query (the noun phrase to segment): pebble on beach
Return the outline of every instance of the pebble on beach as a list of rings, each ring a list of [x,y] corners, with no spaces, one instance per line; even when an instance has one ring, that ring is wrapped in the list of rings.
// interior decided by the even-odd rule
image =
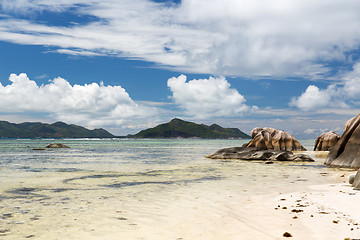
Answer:
[[[286,232],[283,234],[283,237],[292,237],[292,235],[290,233]]]

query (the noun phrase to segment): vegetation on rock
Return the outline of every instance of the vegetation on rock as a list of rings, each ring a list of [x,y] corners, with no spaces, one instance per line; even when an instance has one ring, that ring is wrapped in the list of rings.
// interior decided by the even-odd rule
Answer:
[[[47,124],[38,122],[30,123],[32,122],[27,122],[19,124],[16,124],[5,121],[0,121],[0,138],[111,138],[115,136],[103,129],[98,129],[90,130],[80,126],[72,124],[71,125],[61,122],[57,122],[53,124]]]
[[[167,123],[158,125],[156,127],[140,131],[140,132],[134,135],[128,135],[128,137],[133,138],[197,138],[216,139],[243,138],[247,139],[251,137],[236,128],[224,128],[216,124],[209,126],[202,124],[198,124],[191,122],[189,122],[176,118]]]

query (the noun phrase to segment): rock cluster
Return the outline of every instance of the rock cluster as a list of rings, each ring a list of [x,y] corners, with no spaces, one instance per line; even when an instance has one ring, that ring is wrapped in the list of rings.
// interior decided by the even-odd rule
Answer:
[[[332,148],[329,153],[325,162],[326,165],[341,167],[360,168],[360,114],[355,117],[347,121],[344,127],[344,133],[338,141]]]
[[[207,158],[216,159],[232,159],[247,160],[270,161],[303,161],[310,162],[314,161],[312,158],[304,154],[293,154],[292,152],[284,150],[260,150],[256,148],[252,147],[233,147],[231,148],[227,148],[221,149],[210,155],[206,156]]]
[[[337,143],[340,138],[340,135],[332,131],[331,131],[324,133],[316,138],[315,142],[314,151],[328,151]]]
[[[259,150],[264,150],[271,149],[276,150],[299,151],[307,151],[293,136],[286,132],[281,130],[277,130],[273,128],[261,128],[257,127],[252,130],[251,133],[252,140],[244,146],[249,147],[253,147]]]

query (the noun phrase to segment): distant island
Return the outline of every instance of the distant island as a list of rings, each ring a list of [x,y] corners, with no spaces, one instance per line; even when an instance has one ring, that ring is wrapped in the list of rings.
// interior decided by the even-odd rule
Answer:
[[[38,122],[27,122],[19,124],[12,123],[5,121],[0,121],[0,138],[110,138],[117,137],[112,134],[101,128],[99,129],[90,130],[80,126],[72,124],[70,125],[62,122],[58,122],[51,124],[42,123]]]
[[[36,122],[28,122],[17,124],[4,121],[0,121],[0,138],[191,138],[214,139],[250,139],[251,137],[238,129],[239,128],[224,128],[216,124],[213,124],[209,126],[202,124],[197,124],[176,118],[167,123],[161,124],[155,127],[140,131],[139,133],[133,135],[121,136],[116,136],[101,128],[92,130],[73,124],[67,124],[63,122],[58,122],[51,124]]]
[[[198,124],[191,122],[189,122],[176,118],[167,123],[161,124],[155,127],[140,131],[140,132],[134,135],[128,135],[127,138],[193,138],[216,139],[229,139],[233,138],[238,139],[251,139],[251,137],[238,129],[239,128],[224,128],[216,124],[213,124],[209,126],[202,124]]]

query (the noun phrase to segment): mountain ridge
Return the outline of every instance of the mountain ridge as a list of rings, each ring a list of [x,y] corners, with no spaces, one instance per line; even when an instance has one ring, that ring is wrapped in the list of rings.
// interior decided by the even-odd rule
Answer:
[[[68,124],[59,121],[52,124],[43,123],[39,122],[26,122],[17,124],[4,121],[0,121],[0,138],[112,138],[116,136],[101,128],[92,130],[73,124]]]
[[[208,126],[204,124],[198,124],[191,122],[185,121],[177,118],[173,118],[170,122],[161,124],[155,127],[143,130],[136,134],[132,135],[128,135],[127,137],[132,138],[194,138],[217,139],[228,139],[235,138],[246,139],[250,139],[251,137],[238,129],[239,128],[224,128],[216,124]]]

